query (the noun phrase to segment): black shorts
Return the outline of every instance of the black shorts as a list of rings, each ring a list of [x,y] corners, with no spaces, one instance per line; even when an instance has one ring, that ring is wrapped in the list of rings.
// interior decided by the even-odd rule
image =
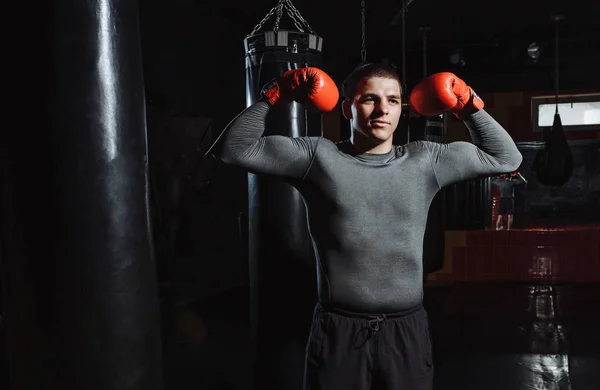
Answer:
[[[514,199],[512,198],[503,197],[500,200],[498,212],[499,215],[514,215]]]
[[[432,345],[429,331],[428,318],[425,309],[421,306],[407,312],[372,316],[327,309],[318,303],[316,308],[311,333],[307,345],[304,390],[431,390],[433,386],[433,372]]]

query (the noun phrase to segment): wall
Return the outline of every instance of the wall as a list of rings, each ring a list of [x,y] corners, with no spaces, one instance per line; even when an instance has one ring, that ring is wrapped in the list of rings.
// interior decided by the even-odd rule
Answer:
[[[545,283],[556,282],[600,282],[600,229],[588,229],[584,230],[556,231],[446,231],[445,260],[443,270],[429,275],[428,280],[445,283],[456,282],[541,282]]]
[[[531,110],[531,98],[535,96],[545,96],[554,94],[550,91],[546,90],[540,90],[536,91],[526,91],[502,93],[491,93],[481,94],[480,97],[485,101],[485,110],[491,114],[510,134],[516,142],[537,141],[542,141],[542,133],[532,131]],[[469,135],[467,130],[461,122],[457,120],[450,120],[448,127],[447,141],[464,140],[470,140]],[[567,131],[565,133],[568,140],[596,139],[600,139],[600,131]],[[567,91],[561,91],[561,94],[587,93],[598,92],[598,90],[571,90]]]
[[[428,280],[438,282],[487,281],[598,282],[600,268],[600,230],[589,227],[581,230],[494,232],[496,231],[446,231],[445,267],[438,272],[429,275]],[[541,134],[532,130],[531,122],[530,101],[532,96],[552,94],[547,91],[529,91],[506,93],[484,94],[480,95],[486,103],[486,110],[502,125],[506,128],[516,142],[541,141]],[[470,140],[467,130],[459,120],[449,120],[447,141]],[[600,140],[600,132],[567,131],[565,137],[575,145],[579,145],[584,140]],[[597,91],[565,91],[564,93],[588,93]],[[556,195],[561,189],[548,189]]]

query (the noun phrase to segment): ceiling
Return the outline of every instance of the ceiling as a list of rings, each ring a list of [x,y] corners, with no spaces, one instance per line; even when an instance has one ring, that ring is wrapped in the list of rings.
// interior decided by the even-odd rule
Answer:
[[[582,0],[571,0],[562,2],[535,0],[507,0],[490,2],[467,0],[453,2],[437,0],[413,0],[405,13],[406,56],[403,56],[403,24],[391,25],[403,2],[396,0],[366,0],[366,40],[367,60],[372,62],[387,58],[397,66],[409,90],[427,74],[443,71],[453,72],[468,82],[478,93],[512,91],[539,91],[552,93],[555,78],[554,43],[555,28],[550,16],[557,13],[566,16],[559,24],[560,40],[560,92],[600,90],[600,1],[590,1],[594,8]],[[140,18],[146,87],[165,97],[171,104],[185,111],[230,119],[245,103],[244,87],[245,83],[243,40],[276,4],[279,0],[257,0],[244,2],[195,0],[140,0]],[[293,0],[292,3],[317,34],[323,38],[323,68],[337,81],[341,81],[361,60],[361,0]],[[527,46],[537,41],[543,52],[536,63],[527,56]],[[425,26],[432,28],[427,37],[426,53],[427,66],[424,70],[423,37],[418,28]],[[454,65],[450,59],[455,50],[461,50],[466,62]],[[282,17],[282,28],[294,28],[288,15]],[[274,17],[265,22],[263,29],[274,29]]]
[[[537,0],[508,0],[487,2],[472,0],[462,0],[455,2],[436,0],[409,0],[405,15],[408,42],[420,41],[419,27],[427,26],[431,28],[430,39],[436,42],[484,42],[494,38],[527,36],[532,35],[539,36],[553,31],[551,16],[557,14],[565,16],[561,24],[566,33],[582,34],[599,31],[600,3],[591,1],[571,0],[562,2]],[[327,39],[334,39],[336,44],[350,45],[349,40],[339,39],[345,36],[358,38],[360,34],[361,20],[361,0],[289,0],[316,32]],[[402,37],[400,13],[403,0],[365,0],[366,10],[367,38],[372,43],[387,41],[400,41]],[[277,0],[256,0],[251,2],[238,4],[218,3],[212,5],[225,15],[248,27],[256,25],[278,2]],[[272,27],[274,18],[264,25]],[[289,22],[290,18],[286,15],[282,20]]]
[[[596,69],[600,60],[600,2],[573,1],[509,0],[488,2],[471,0],[463,0],[454,2],[435,0],[412,0],[406,9],[404,28],[406,32],[406,53],[405,74],[409,85],[419,81],[423,74],[443,70],[454,70],[469,77],[477,77],[489,89],[507,88],[513,81],[517,84],[524,82],[538,89],[552,84],[554,77],[555,22],[551,21],[552,15],[563,15],[564,19],[559,23],[561,79],[564,86],[572,88],[589,88],[600,87],[600,78]],[[340,71],[348,71],[360,61],[361,43],[361,0],[296,0],[291,2],[308,23],[324,40],[324,60]],[[403,27],[401,16],[402,0],[366,0],[366,40],[367,60],[375,61],[388,57],[403,71]],[[248,32],[277,4],[277,0],[257,0],[240,4],[216,3],[212,5],[220,15],[233,21]],[[527,46],[536,41],[543,51],[536,63],[527,56]],[[427,69],[424,69],[423,52],[423,36],[419,29],[428,26],[426,46]],[[458,49],[465,60],[461,65],[453,65],[449,58]],[[293,27],[290,17],[284,14],[281,27]],[[274,17],[264,24],[264,29],[273,29]]]

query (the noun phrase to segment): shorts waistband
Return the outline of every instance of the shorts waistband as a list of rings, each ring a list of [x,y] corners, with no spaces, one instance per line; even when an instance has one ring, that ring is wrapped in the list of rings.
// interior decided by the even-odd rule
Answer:
[[[347,317],[350,317],[364,319],[369,319],[367,320],[382,318],[395,318],[404,317],[413,314],[417,312],[423,308],[422,304],[400,311],[394,312],[370,313],[361,313],[350,311],[328,304],[327,304],[318,301],[317,306],[320,310],[337,314]]]

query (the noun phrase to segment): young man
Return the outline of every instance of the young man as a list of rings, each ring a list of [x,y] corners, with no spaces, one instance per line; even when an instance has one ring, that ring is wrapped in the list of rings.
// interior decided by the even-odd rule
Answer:
[[[435,194],[443,187],[459,181],[485,177],[514,170],[520,165],[522,157],[508,133],[482,109],[483,103],[465,83],[450,73],[436,74],[422,82],[411,94],[411,106],[422,115],[433,116],[449,110],[464,120],[471,133],[474,143],[458,142],[443,144],[421,141],[399,146],[392,145],[392,136],[399,122],[402,107],[400,82],[395,70],[376,64],[367,64],[356,69],[345,82],[342,110],[352,126],[351,140],[335,143],[320,137],[304,137],[262,136],[268,112],[295,100],[304,105],[324,111],[332,110],[338,102],[338,89],[328,75],[316,68],[291,70],[265,87],[262,98],[239,115],[226,127],[221,160],[242,167],[251,172],[279,177],[297,188],[307,203],[309,223],[316,253],[319,301],[315,309],[314,321],[307,346],[305,384],[306,390],[432,389],[433,369],[427,315],[422,306],[423,290],[422,244],[429,206]]]
[[[512,228],[514,217],[514,187],[527,182],[519,172],[512,172],[514,173],[500,175],[496,178],[492,179],[492,184],[496,185],[500,192],[500,201],[496,223],[496,230],[503,230],[502,224],[505,216],[507,217],[507,230],[511,230]]]

